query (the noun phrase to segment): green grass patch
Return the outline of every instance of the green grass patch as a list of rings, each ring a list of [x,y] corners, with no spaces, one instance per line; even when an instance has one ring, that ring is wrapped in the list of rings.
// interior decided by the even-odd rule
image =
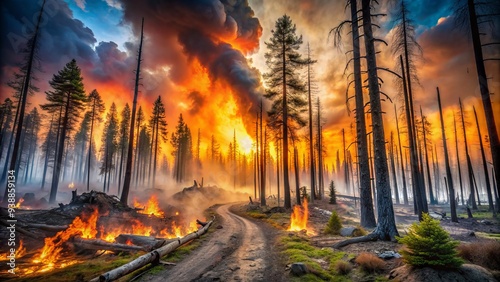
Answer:
[[[259,211],[249,211],[248,210],[247,215],[253,218],[259,219],[263,219],[267,218],[267,215],[263,213],[262,213]]]
[[[490,239],[499,240],[500,242],[500,234],[496,233],[491,233],[479,232],[475,232],[476,236],[485,238]]]
[[[494,218],[492,212],[485,210],[476,210],[478,211],[471,210],[472,212],[473,218],[478,219],[486,219],[494,221],[498,221],[498,219]],[[466,211],[457,214],[459,215],[456,216],[466,218],[468,217]]]
[[[318,248],[311,245],[308,239],[293,234],[289,234],[279,238],[279,247],[283,255],[285,256],[287,264],[298,262],[304,263],[312,273],[310,273],[301,277],[293,277],[292,281],[350,281],[349,276],[338,275],[335,270],[335,263],[339,260],[346,256],[346,253],[333,250],[329,248]]]

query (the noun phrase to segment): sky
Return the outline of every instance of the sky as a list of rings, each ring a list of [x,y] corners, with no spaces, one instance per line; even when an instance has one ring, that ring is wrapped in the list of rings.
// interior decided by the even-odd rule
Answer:
[[[304,42],[300,52],[306,57],[308,44],[313,58],[318,61],[313,67],[314,79],[314,95],[320,97],[327,163],[333,163],[337,151],[341,145],[341,129],[346,128],[348,142],[353,142],[351,126],[354,121],[354,114],[348,114],[345,99],[348,80],[343,71],[349,58],[349,34],[345,33],[342,46],[336,49],[329,31],[348,17],[344,1],[316,0],[267,1],[263,0],[173,0],[168,1],[100,0],[47,0],[43,21],[38,55],[41,67],[36,74],[39,93],[29,97],[30,108],[44,103],[45,91],[50,89],[48,82],[54,74],[74,57],[82,70],[86,93],[96,88],[104,98],[108,110],[113,101],[120,111],[126,103],[132,103],[134,75],[140,30],[141,18],[145,18],[144,31],[145,35],[139,103],[148,115],[154,100],[160,95],[166,104],[168,128],[172,133],[181,113],[194,134],[200,129],[202,137],[202,154],[213,133],[224,149],[228,146],[235,130],[242,152],[249,153],[253,140],[255,116],[265,85],[261,76],[268,71],[265,62],[266,47],[277,19],[285,14],[290,16]],[[415,103],[431,121],[433,130],[432,139],[441,148],[436,96],[436,86],[441,89],[448,138],[453,138],[452,113],[456,112],[459,96],[465,101],[465,108],[469,113],[474,105],[478,110],[483,135],[487,132],[482,112],[471,41],[467,32],[456,28],[453,12],[455,1],[414,0],[407,1],[415,27],[417,41],[422,48],[422,56],[415,62],[420,84],[415,87]],[[20,48],[33,28],[42,0],[27,1],[6,0],[1,3],[0,81],[1,101],[13,94],[6,85],[22,61]],[[377,44],[379,66],[397,71],[395,58],[390,51],[394,25],[392,12],[395,6],[385,1],[375,7],[376,11],[387,15],[376,19],[380,27],[374,34],[390,45]],[[386,139],[395,129],[393,102],[399,108],[402,104],[393,76],[380,72],[383,82],[382,89],[393,101],[384,101]],[[498,126],[500,111],[500,65],[497,60],[486,63],[492,99]],[[500,38],[498,26],[483,39],[487,41]],[[486,48],[486,56],[500,55],[498,49]],[[468,132],[477,140],[477,133],[473,127],[467,127]],[[264,107],[269,108],[270,102],[264,99]],[[169,147],[165,145],[164,152],[168,154]]]

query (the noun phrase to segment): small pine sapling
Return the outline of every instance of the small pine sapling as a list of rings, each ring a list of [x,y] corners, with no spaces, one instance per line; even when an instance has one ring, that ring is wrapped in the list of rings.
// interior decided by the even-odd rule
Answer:
[[[342,224],[340,218],[337,213],[336,211],[332,211],[332,215],[331,215],[326,227],[324,231],[326,234],[330,234],[339,235],[342,227]]]
[[[330,199],[329,200],[329,204],[337,204],[336,194],[336,190],[335,185],[333,179],[330,183],[329,190],[329,195]]]
[[[397,237],[398,241],[406,246],[406,249],[402,250],[402,254],[404,262],[413,266],[426,266],[440,268],[459,268],[464,262],[458,255],[456,248],[459,242],[452,239],[446,231],[440,225],[439,221],[432,219],[428,214],[424,213],[421,223],[413,223],[409,230],[408,235],[404,237]]]

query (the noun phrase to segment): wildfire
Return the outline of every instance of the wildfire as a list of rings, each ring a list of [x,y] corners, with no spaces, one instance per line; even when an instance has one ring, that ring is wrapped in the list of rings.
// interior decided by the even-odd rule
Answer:
[[[33,262],[39,264],[43,264],[42,268],[37,271],[44,272],[54,269],[56,266],[61,268],[75,263],[78,261],[60,262],[59,260],[61,256],[61,252],[63,251],[63,244],[72,237],[77,236],[84,238],[94,238],[97,234],[97,228],[96,228],[98,216],[98,210],[95,208],[87,219],[83,220],[79,217],[76,217],[66,230],[58,232],[54,237],[46,238],[44,247],[38,256],[33,259]]]
[[[15,204],[15,208],[19,208],[17,209],[21,208],[21,204],[24,202],[24,198],[20,198],[16,205]]]
[[[25,255],[26,253],[26,248],[24,246],[22,238],[19,243],[19,247],[16,250],[16,258],[19,258]]]
[[[159,207],[158,199],[157,199],[156,195],[153,195],[148,201],[146,204],[142,204],[135,199],[134,200],[134,207],[137,208],[144,208],[143,210],[137,211],[140,213],[157,216],[158,217],[164,217],[164,213]]]
[[[300,231],[304,230],[309,231],[307,228],[308,215],[309,215],[307,198],[303,200],[303,205],[301,206],[297,205],[293,207],[293,212],[291,215],[291,223],[289,228],[288,231]]]
[[[161,237],[170,239],[171,238],[177,238],[182,237],[190,233],[197,231],[198,229],[196,221],[190,221],[189,226],[185,226],[179,225],[174,221],[173,221],[170,228],[166,228],[160,231],[160,233]]]

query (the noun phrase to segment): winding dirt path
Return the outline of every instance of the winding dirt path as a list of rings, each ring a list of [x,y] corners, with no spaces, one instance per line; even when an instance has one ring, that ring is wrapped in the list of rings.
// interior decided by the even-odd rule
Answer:
[[[279,281],[276,266],[276,256],[272,250],[273,246],[269,241],[266,233],[271,232],[267,226],[260,226],[252,221],[237,215],[229,210],[233,204],[226,204],[217,208],[217,212],[222,220],[222,228],[217,230],[195,251],[174,266],[155,274],[147,274],[139,281],[174,281],[178,282],[187,281],[271,281]]]

